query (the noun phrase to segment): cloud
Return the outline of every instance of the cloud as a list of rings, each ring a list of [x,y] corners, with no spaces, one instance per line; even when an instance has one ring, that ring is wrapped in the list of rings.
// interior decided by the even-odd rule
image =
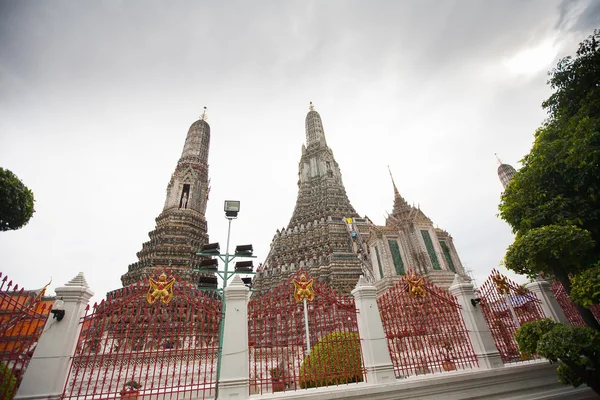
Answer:
[[[463,263],[472,268],[480,281],[499,262],[512,238],[509,227],[495,216],[501,187],[497,178],[494,152],[514,165],[531,147],[533,133],[545,116],[539,105],[549,95],[543,65],[527,76],[511,74],[503,63],[521,52],[551,43],[557,57],[573,51],[598,7],[587,1],[571,6],[557,1],[427,1],[411,2],[384,1],[373,4],[360,1],[254,2],[237,1],[224,3],[139,1],[67,2],[37,3],[20,1],[0,3],[0,155],[3,165],[18,174],[37,196],[36,213],[31,223],[20,231],[1,234],[0,249],[4,269],[26,288],[44,285],[51,274],[59,285],[83,270],[98,297],[120,285],[119,278],[135,258],[163,205],[165,190],[191,124],[207,105],[212,134],[209,160],[212,188],[207,214],[210,239],[223,241],[227,234],[221,201],[232,198],[242,200],[242,211],[232,230],[232,243],[253,243],[259,257],[265,257],[275,230],[289,222],[297,195],[297,170],[308,102],[312,100],[321,114],[328,142],[340,164],[348,196],[358,212],[381,224],[393,201],[386,165],[390,164],[402,195],[420,205],[436,224],[452,233]],[[561,36],[565,26],[582,31]]]

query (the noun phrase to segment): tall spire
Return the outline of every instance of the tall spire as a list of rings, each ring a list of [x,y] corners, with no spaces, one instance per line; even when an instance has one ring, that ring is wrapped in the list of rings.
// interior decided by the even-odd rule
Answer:
[[[314,108],[312,101],[311,100],[309,107],[309,111],[307,115],[305,120],[306,140],[306,147],[324,146],[326,147],[327,145],[324,132],[323,125],[321,118],[318,112]]]
[[[253,289],[259,292],[275,287],[288,277],[289,273],[299,268],[306,267],[313,278],[318,279],[347,294],[354,288],[359,277],[363,272],[361,262],[367,262],[357,256],[361,245],[357,224],[367,224],[366,220],[359,217],[349,200],[343,183],[340,168],[334,157],[332,150],[326,144],[321,118],[311,101],[306,119],[306,147],[303,146],[298,171],[298,194],[295,207],[288,226],[277,232],[271,244],[271,248],[263,266],[263,271],[255,277]],[[367,250],[361,247],[361,252]]]
[[[497,172],[500,180],[503,186],[503,188],[507,188],[506,187],[516,172],[516,171],[511,165],[507,164],[503,164],[496,154],[495,154],[499,164]]]
[[[209,191],[208,166],[208,157],[210,138],[210,127],[206,121],[206,113],[191,125],[188,131],[182,153],[167,188],[167,194],[162,213],[156,218],[156,227],[149,235],[151,240],[143,244],[142,250],[137,253],[138,261],[130,265],[127,272],[121,278],[123,285],[127,286],[154,274],[159,275],[162,271],[166,270],[182,279],[197,284],[200,275],[193,271],[199,269],[201,257],[196,255],[202,245],[208,242],[207,225],[205,217]]]
[[[326,144],[321,117],[310,102],[309,111],[306,117],[306,149],[303,148],[301,159],[299,165],[299,189],[297,202],[289,226],[291,227],[301,224],[306,224],[322,218],[335,217],[341,218],[358,216],[349,201],[343,183],[340,168],[334,157],[332,150]]]

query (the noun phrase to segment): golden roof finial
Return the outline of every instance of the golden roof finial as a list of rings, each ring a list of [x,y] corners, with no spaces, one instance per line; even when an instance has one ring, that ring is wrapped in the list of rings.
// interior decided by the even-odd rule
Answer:
[[[204,108],[203,112],[201,116],[201,120],[204,121],[208,120],[207,119],[207,116],[206,112],[207,108],[205,105]]]
[[[312,101],[310,101],[309,109],[310,111],[314,111],[314,106]]]

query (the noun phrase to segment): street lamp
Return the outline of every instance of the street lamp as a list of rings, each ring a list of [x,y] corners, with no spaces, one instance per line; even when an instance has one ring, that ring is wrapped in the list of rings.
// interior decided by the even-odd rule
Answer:
[[[240,201],[234,200],[225,200],[224,205],[225,217],[228,221],[227,243],[224,255],[220,253],[220,247],[218,243],[212,243],[203,245],[201,250],[197,255],[210,258],[200,262],[200,269],[196,270],[197,272],[213,275],[209,277],[203,276],[199,277],[198,288],[208,290],[214,290],[222,294],[227,285],[228,280],[236,274],[254,275],[252,261],[237,261],[233,271],[229,271],[229,264],[236,258],[256,258],[253,254],[253,247],[251,244],[247,245],[238,245],[235,250],[234,254],[229,254],[231,224],[232,220],[237,218],[240,208]],[[218,394],[218,383],[220,376],[226,304],[225,296],[221,294],[222,308],[222,314],[219,339],[219,348],[217,364],[217,396]],[[223,287],[218,289],[217,279],[213,274],[218,275],[223,281]],[[218,270],[218,260],[212,257],[217,257],[224,263],[224,270]],[[245,285],[251,287],[251,278],[241,278]]]

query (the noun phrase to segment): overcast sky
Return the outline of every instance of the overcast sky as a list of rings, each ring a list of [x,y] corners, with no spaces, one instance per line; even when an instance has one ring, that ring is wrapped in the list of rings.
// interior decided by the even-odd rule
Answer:
[[[265,258],[274,232],[289,222],[297,195],[297,173],[309,101],[313,101],[323,120],[326,138],[341,168],[347,193],[357,212],[383,225],[386,211],[392,211],[393,193],[386,165],[391,168],[401,194],[452,235],[462,261],[479,285],[500,261],[513,238],[509,226],[496,216],[501,190],[494,153],[513,166],[530,150],[534,131],[546,117],[539,104],[550,95],[546,74],[561,57],[574,53],[579,42],[600,26],[600,1],[343,1],[252,2],[144,1],[0,1],[0,6],[0,166],[16,173],[35,194],[35,215],[27,226],[17,231],[0,232],[0,270],[26,289],[39,288],[53,278],[52,288],[60,286],[82,271],[99,300],[110,290],[121,287],[120,278],[139,251],[163,206],[167,184],[179,158],[188,129],[207,105],[211,129],[210,166],[211,190],[207,216],[210,239],[226,244],[227,224],[222,211],[224,199],[241,199],[241,212],[232,229],[232,244],[253,243],[260,260]]]

